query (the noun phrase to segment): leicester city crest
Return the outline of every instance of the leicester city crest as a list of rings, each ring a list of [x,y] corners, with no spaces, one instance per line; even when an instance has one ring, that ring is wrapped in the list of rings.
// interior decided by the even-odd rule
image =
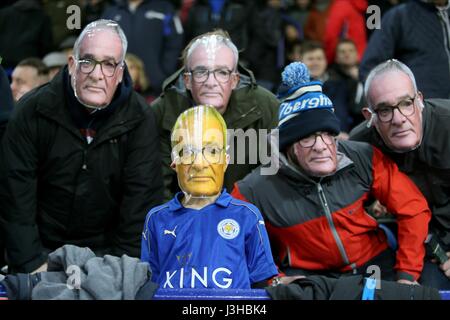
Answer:
[[[240,231],[240,227],[238,223],[235,220],[231,219],[224,219],[218,223],[217,229],[219,234],[224,238],[227,239],[233,239],[237,237]]]

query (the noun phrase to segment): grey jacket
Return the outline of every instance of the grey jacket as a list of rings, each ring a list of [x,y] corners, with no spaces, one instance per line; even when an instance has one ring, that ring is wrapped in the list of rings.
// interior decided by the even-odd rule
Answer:
[[[142,286],[150,279],[151,273],[148,263],[142,262],[136,258],[132,258],[126,255],[119,257],[108,255],[101,257],[96,257],[94,253],[88,248],[82,248],[71,245],[66,245],[49,254],[48,259],[48,272],[41,273],[41,281],[32,289],[32,300],[128,300],[135,299],[137,293]]]

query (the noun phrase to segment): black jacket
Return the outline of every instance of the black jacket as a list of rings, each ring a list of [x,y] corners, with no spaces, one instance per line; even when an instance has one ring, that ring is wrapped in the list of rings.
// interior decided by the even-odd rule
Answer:
[[[380,63],[393,58],[397,59],[409,66],[415,76],[418,88],[424,94],[425,98],[450,98],[450,55],[450,44],[448,39],[449,25],[448,17],[444,20],[434,5],[417,0],[413,0],[399,5],[386,12],[381,21],[381,28],[373,32],[364,54],[360,67],[360,80],[365,80],[370,70]],[[447,15],[450,13],[450,9],[446,9]]]
[[[14,67],[22,60],[29,57],[37,57],[41,58],[51,51],[53,42],[52,27],[51,21],[49,16],[47,16],[39,2],[35,0],[20,0],[7,7],[0,9],[0,54],[4,59],[2,63],[5,69]]]
[[[2,137],[6,128],[6,125],[8,121],[10,113],[14,105],[11,91],[9,82],[6,73],[0,65],[0,141]]]
[[[396,162],[400,170],[408,175],[415,183],[426,198],[429,206],[432,212],[432,217],[430,229],[438,234],[439,237],[445,246],[446,251],[450,251],[450,138],[450,100],[438,99],[429,99],[425,101],[425,107],[422,114],[423,128],[423,136],[421,144],[418,148],[412,151],[404,153],[396,153],[389,150],[374,127],[368,129],[365,121],[351,131],[349,139],[368,142],[379,148],[392,159]]]
[[[153,112],[139,95],[131,91],[125,103],[116,108],[98,130],[93,142],[88,144],[70,115],[68,105],[68,94],[64,86],[63,76],[67,72],[60,72],[51,82],[32,91],[20,100],[9,122],[2,144],[2,155],[0,165],[0,224],[5,241],[10,266],[14,272],[30,272],[46,260],[42,248],[55,249],[65,244],[71,244],[90,247],[93,251],[117,255],[127,254],[133,256],[140,256],[140,235],[146,214],[152,207],[160,204],[162,197],[162,183],[157,130]],[[123,82],[130,81],[127,71]]]
[[[336,279],[319,276],[311,276],[296,280],[288,285],[282,285],[265,288],[273,300],[361,300],[365,282],[362,276],[357,275]],[[380,280],[380,287],[375,290],[373,300],[441,300],[438,290],[428,287],[413,285],[400,284],[396,282]]]

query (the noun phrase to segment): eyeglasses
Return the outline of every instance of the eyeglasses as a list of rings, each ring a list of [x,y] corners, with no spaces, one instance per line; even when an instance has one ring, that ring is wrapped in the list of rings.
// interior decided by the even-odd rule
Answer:
[[[416,94],[413,98],[408,98],[404,100],[401,101],[395,105],[391,106],[384,106],[373,111],[377,114],[378,119],[382,122],[386,123],[387,122],[391,122],[393,118],[394,112],[395,109],[399,109],[398,110],[403,116],[408,117],[413,115],[415,111],[414,102],[414,101],[417,96]]]
[[[322,132],[318,133],[312,134],[300,140],[299,139],[299,143],[302,147],[306,148],[310,148],[314,146],[316,142],[318,136],[320,136],[323,141],[326,145],[330,145],[334,143],[335,137],[331,134],[327,132]]]
[[[112,61],[108,60],[98,61],[94,59],[88,58],[84,59],[78,60],[78,64],[80,65],[80,71],[85,74],[89,74],[94,70],[98,63],[99,65],[100,63],[102,73],[106,76],[108,77],[112,77],[115,73],[117,66],[122,63],[116,63]]]
[[[223,68],[213,70],[209,70],[205,68],[199,68],[191,71],[192,72],[187,72],[187,74],[192,76],[193,80],[198,83],[202,83],[206,81],[209,77],[211,72],[213,74],[215,78],[218,82],[223,83],[227,83],[230,79],[231,75],[233,71]]]
[[[201,151],[204,159],[210,164],[216,164],[220,162],[222,154],[224,149],[217,146],[206,146],[201,149],[195,148],[191,146],[183,146],[181,150],[180,149],[177,155],[175,152],[175,157],[179,159],[181,163],[185,165],[189,165],[194,163],[197,156]]]

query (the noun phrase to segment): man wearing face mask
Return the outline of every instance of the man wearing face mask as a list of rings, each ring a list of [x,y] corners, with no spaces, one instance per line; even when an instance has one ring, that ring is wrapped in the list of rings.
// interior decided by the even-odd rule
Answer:
[[[171,167],[176,173],[181,191],[169,202],[150,211],[146,217],[142,239],[141,260],[149,262],[152,270],[152,281],[160,284],[161,288],[201,288],[246,289],[277,274],[277,270],[273,262],[266,230],[260,213],[256,207],[231,197],[223,187],[224,175],[228,164],[226,124],[217,110],[212,106],[198,106],[187,110],[179,116],[172,131],[171,140],[173,161]]]
[[[161,145],[161,152],[163,164],[164,198],[168,201],[179,190],[175,173],[170,168],[171,158],[170,133],[177,118],[182,112],[195,105],[213,105],[223,117],[228,128],[236,131],[230,142],[230,151],[231,159],[224,180],[224,186],[230,189],[234,182],[242,178],[261,163],[262,156],[258,147],[262,141],[267,141],[264,133],[276,126],[277,120],[278,101],[272,93],[257,85],[252,72],[240,66],[238,50],[224,30],[216,30],[196,37],[185,48],[183,54],[183,67],[165,81],[162,95],[152,103],[157,119]],[[258,141],[252,141],[251,145],[240,138],[246,134],[255,135]]]
[[[450,257],[450,146],[450,101],[446,99],[424,99],[422,92],[418,90],[414,74],[406,65],[399,61],[393,59],[381,63],[370,72],[365,83],[365,96],[368,106],[363,109],[363,115],[367,120],[351,131],[350,138],[354,140],[369,142],[378,148],[395,161],[401,171],[408,175],[415,183],[426,198],[432,212],[432,219],[430,225],[430,231],[444,252],[438,260],[433,260],[435,246],[429,248],[421,280],[422,284],[444,290],[450,290],[450,262],[445,256]],[[385,211],[383,207],[378,206],[380,211]]]
[[[106,254],[140,256],[140,230],[148,209],[161,203],[162,182],[157,134],[154,115],[143,99],[133,91],[129,75],[124,62],[128,42],[120,27],[114,21],[98,20],[86,26],[75,43],[73,56],[69,57],[68,66],[49,83],[39,88],[20,100],[9,122],[2,144],[2,153],[0,169],[0,227],[5,239],[8,264],[11,272],[45,271],[46,253],[66,244],[90,248],[98,255]]]
[[[422,271],[425,250],[423,244],[427,234],[427,224],[430,219],[430,211],[423,196],[411,180],[398,170],[397,166],[377,149],[368,144],[351,141],[338,141],[334,138],[339,132],[339,121],[334,113],[331,100],[321,92],[321,82],[310,81],[309,72],[303,63],[293,63],[288,65],[282,75],[283,80],[279,95],[283,102],[280,106],[279,138],[280,168],[276,175],[261,175],[259,168],[237,183],[231,195],[255,204],[263,214],[271,240],[272,249],[277,252],[275,261],[286,275],[307,275],[318,274],[337,278],[346,275],[371,273],[371,266],[377,266],[382,280],[396,280],[401,283],[411,284],[416,282]],[[372,197],[379,199],[398,217],[398,249],[388,242],[388,235],[379,226],[376,220],[365,211],[365,202]]]

